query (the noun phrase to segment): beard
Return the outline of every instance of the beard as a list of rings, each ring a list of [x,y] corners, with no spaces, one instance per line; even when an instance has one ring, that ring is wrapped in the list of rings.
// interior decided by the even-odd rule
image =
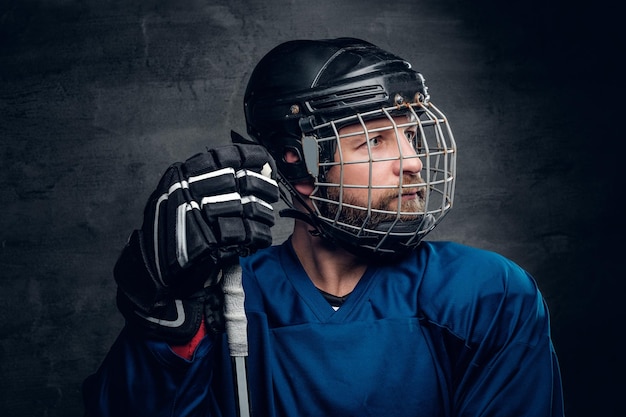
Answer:
[[[426,189],[423,185],[416,186],[425,183],[421,177],[404,175],[401,189],[399,185],[392,188],[377,191],[376,201],[372,201],[370,213],[367,212],[368,203],[344,191],[341,209],[338,204],[320,200],[318,204],[321,214],[331,219],[335,219],[340,223],[356,228],[379,230],[393,226],[395,228],[405,226],[417,228],[421,220],[425,215],[425,199]],[[329,200],[339,202],[339,187],[328,187],[326,191]],[[416,194],[414,199],[402,201],[402,193],[412,192]],[[400,206],[397,205],[400,198]],[[382,224],[388,226],[383,228]],[[410,185],[417,185],[411,188]],[[351,206],[362,207],[357,208]]]

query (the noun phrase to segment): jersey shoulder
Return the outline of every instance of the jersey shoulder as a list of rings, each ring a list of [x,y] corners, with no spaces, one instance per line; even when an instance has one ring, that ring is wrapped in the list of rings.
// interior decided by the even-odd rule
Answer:
[[[530,316],[543,309],[542,297],[535,281],[527,272],[514,262],[498,253],[451,242],[425,242],[418,254],[418,262],[423,264],[423,274],[420,289],[420,306],[425,315],[436,324],[447,328],[463,339],[480,339],[494,324],[494,320],[508,321],[515,317]]]

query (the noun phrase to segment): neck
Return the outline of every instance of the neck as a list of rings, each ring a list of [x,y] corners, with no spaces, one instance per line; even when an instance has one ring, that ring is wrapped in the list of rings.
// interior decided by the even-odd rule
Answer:
[[[350,293],[354,288],[364,273],[367,267],[367,262],[340,248],[332,248],[325,244],[321,237],[310,234],[311,226],[301,220],[295,220],[292,242],[295,251],[308,276],[316,287],[330,294],[340,297]]]

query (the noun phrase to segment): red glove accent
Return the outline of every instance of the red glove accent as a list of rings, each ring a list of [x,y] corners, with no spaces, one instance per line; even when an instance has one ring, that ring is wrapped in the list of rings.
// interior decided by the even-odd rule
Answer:
[[[189,342],[185,344],[181,345],[170,345],[170,347],[174,353],[183,358],[189,360],[191,360],[196,349],[200,342],[207,333],[205,328],[204,317],[200,326],[197,332]]]

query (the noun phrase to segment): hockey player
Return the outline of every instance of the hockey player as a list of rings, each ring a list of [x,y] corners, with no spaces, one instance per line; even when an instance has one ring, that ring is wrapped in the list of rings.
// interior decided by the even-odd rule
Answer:
[[[168,168],[145,207],[143,227],[133,232],[115,267],[119,308],[127,323],[99,369],[83,383],[86,416],[236,416],[237,408],[223,315],[222,273],[237,259],[241,262],[249,345],[248,378],[250,410],[253,417],[336,416],[468,417],[563,416],[559,368],[551,340],[548,310],[533,278],[516,264],[498,254],[454,243],[423,240],[453,206],[457,150],[447,118],[432,102],[423,78],[406,60],[359,39],[341,39],[288,41],[274,48],[258,63],[251,76],[243,99],[249,140],[234,134],[234,144],[203,152]],[[295,219],[292,236],[281,245],[271,246],[274,210],[280,195],[288,207],[280,214]]]

